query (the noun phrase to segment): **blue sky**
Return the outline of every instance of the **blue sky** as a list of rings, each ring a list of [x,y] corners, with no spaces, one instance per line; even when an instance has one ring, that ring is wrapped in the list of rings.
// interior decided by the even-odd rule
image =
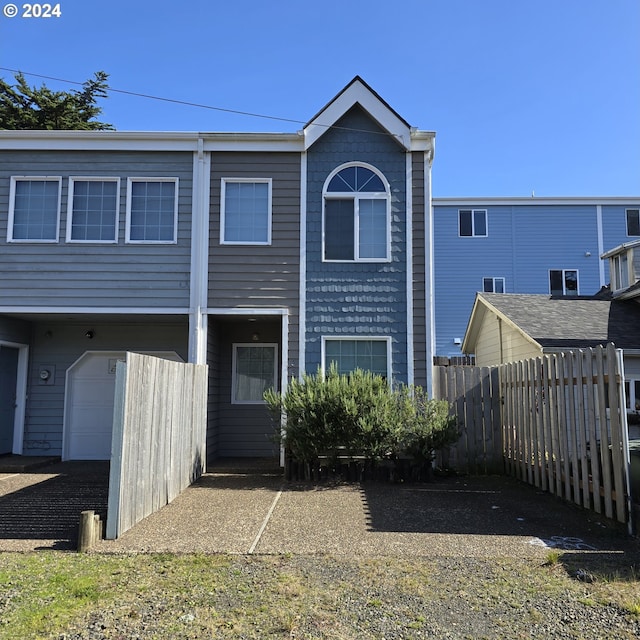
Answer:
[[[640,195],[640,0],[368,0],[325,0],[322,4],[291,0],[176,1],[160,0],[61,0],[61,18],[24,18],[21,2],[13,19],[0,14],[0,67],[83,82],[99,69],[109,73],[112,88],[306,122],[356,75],[360,75],[412,126],[437,132],[433,182],[434,196],[531,196]],[[171,104],[114,93],[103,102],[103,119],[121,130],[296,131],[301,125]],[[74,86],[28,76],[29,83],[67,91]],[[10,81],[14,75],[0,69],[0,77]]]

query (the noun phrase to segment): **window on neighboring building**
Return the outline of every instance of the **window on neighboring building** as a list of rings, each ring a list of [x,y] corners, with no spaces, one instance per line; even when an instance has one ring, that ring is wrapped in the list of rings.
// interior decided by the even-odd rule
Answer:
[[[323,256],[325,261],[388,261],[390,257],[390,194],[388,185],[382,176],[372,168],[354,163],[340,169],[329,177],[324,190],[324,218],[323,235],[324,243]]]
[[[496,293],[505,293],[505,278],[501,277],[484,277],[483,280],[483,292]]]
[[[126,241],[133,243],[175,243],[177,232],[178,178],[128,178],[127,207],[127,226]]]
[[[339,373],[349,373],[358,368],[390,378],[390,339],[386,338],[379,339],[329,338],[323,338],[324,354],[324,367],[325,371],[329,369],[331,363],[335,363]]]
[[[61,177],[12,177],[10,184],[10,194],[8,224],[7,241],[40,242],[58,242],[59,236]]]
[[[611,263],[612,267],[611,271],[613,280],[612,285],[614,292],[629,287],[630,280],[629,275],[629,262],[627,252],[624,252],[611,258]]]
[[[69,186],[67,232],[67,241],[98,242],[117,242],[117,236],[119,201],[119,178],[97,179],[83,178],[69,178]]]
[[[630,379],[625,381],[626,408],[630,411],[640,412],[640,380],[636,379]]]
[[[627,234],[629,236],[640,236],[640,209],[627,209],[626,212]]]
[[[578,295],[578,270],[573,270],[564,269],[562,270],[549,270],[549,283],[551,295],[563,295],[567,296],[574,295]]]
[[[488,235],[487,214],[487,210],[481,209],[461,209],[459,212],[459,235],[465,237],[485,237]]]
[[[263,403],[263,393],[269,388],[277,389],[277,344],[265,344],[247,343],[247,344],[233,344],[232,403],[240,404]]]
[[[253,179],[223,178],[221,188],[221,244],[271,244],[272,195],[272,179]]]

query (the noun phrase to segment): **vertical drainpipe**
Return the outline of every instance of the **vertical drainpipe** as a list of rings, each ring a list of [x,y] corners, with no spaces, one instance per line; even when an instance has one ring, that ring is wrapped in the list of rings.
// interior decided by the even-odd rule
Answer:
[[[405,258],[406,264],[406,296],[407,308],[406,333],[407,347],[406,351],[407,363],[407,384],[412,385],[415,379],[414,348],[414,310],[413,287],[413,268],[414,264],[413,251],[413,204],[412,181],[412,153],[410,149],[406,154],[406,254]]]
[[[434,231],[432,197],[431,170],[435,151],[435,139],[431,139],[431,148],[425,152],[424,187],[425,242],[425,282],[426,290],[425,294],[426,312],[426,376],[427,382],[426,389],[429,397],[433,396],[433,362],[435,347],[435,320],[434,271]]]
[[[599,258],[604,252],[603,226],[602,213],[602,205],[596,205],[597,238],[598,242],[598,255],[599,269],[600,287],[604,287],[607,283],[605,273],[605,261]]]
[[[189,320],[189,362],[197,364],[207,364],[207,309],[209,224],[208,207],[210,180],[210,155],[204,153],[204,140],[200,136],[197,141],[197,149],[194,154],[193,167],[191,247],[190,303]]]
[[[299,223],[300,227],[299,236],[300,249],[299,262],[299,299],[298,303],[299,307],[298,312],[299,331],[298,346],[299,350],[298,379],[302,376],[305,371],[306,345],[306,265],[307,261],[306,250],[307,246],[306,239],[307,217],[307,150],[301,152],[300,177],[300,214]]]

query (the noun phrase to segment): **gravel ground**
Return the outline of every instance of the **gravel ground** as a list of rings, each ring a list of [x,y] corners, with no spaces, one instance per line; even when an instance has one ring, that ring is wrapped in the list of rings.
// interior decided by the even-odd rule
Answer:
[[[59,640],[143,640],[155,638],[331,638],[342,639],[373,638],[380,639],[425,638],[453,639],[582,638],[586,640],[640,638],[640,617],[611,604],[596,602],[590,595],[590,587],[568,577],[562,566],[543,567],[524,560],[491,561],[459,558],[442,558],[412,565],[389,559],[371,559],[366,563],[355,563],[332,557],[300,556],[272,558],[237,556],[229,569],[236,579],[233,588],[206,593],[193,589],[186,598],[152,592],[139,594],[124,606],[92,613],[82,622],[83,627],[58,636]],[[300,601],[284,616],[275,611],[267,621],[258,612],[269,603],[274,590],[281,590],[282,579],[276,576],[303,577],[287,595],[291,601]]]
[[[210,571],[166,588],[161,575],[143,584],[127,576],[118,600],[105,603],[50,637],[59,640],[139,640],[173,638],[290,638],[347,640],[365,638],[517,639],[522,638],[640,639],[640,553],[637,540],[598,516],[507,478],[453,478],[420,485],[351,485],[335,486],[287,485],[280,477],[267,474],[209,473],[165,508],[142,521],[116,541],[101,541],[95,551],[115,558],[139,557],[151,565],[166,556],[169,569],[177,557],[201,557],[205,570],[213,557],[229,560],[225,575]],[[27,520],[43,516],[42,507],[63,483],[53,477],[54,467],[33,475],[5,476],[0,485],[0,512],[4,504],[8,515],[22,512]],[[0,528],[0,551],[73,548],[73,541],[31,536],[26,526],[18,537]],[[629,604],[606,594],[611,575],[621,572],[628,576],[622,582]],[[13,597],[7,590],[0,594],[0,638],[11,638],[10,629],[2,626],[2,605]],[[554,545],[565,553],[556,565],[544,566]],[[32,501],[40,486],[48,495]],[[19,505],[37,504],[32,514]],[[67,484],[72,492],[77,493],[77,485]]]

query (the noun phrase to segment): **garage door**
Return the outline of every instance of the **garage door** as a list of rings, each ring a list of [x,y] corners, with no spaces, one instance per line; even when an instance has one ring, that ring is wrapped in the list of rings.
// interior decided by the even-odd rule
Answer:
[[[115,388],[116,361],[125,359],[125,352],[86,352],[67,372],[65,408],[65,424],[63,442],[63,460],[106,460],[110,458]],[[183,361],[173,351],[147,354],[177,361]]]

